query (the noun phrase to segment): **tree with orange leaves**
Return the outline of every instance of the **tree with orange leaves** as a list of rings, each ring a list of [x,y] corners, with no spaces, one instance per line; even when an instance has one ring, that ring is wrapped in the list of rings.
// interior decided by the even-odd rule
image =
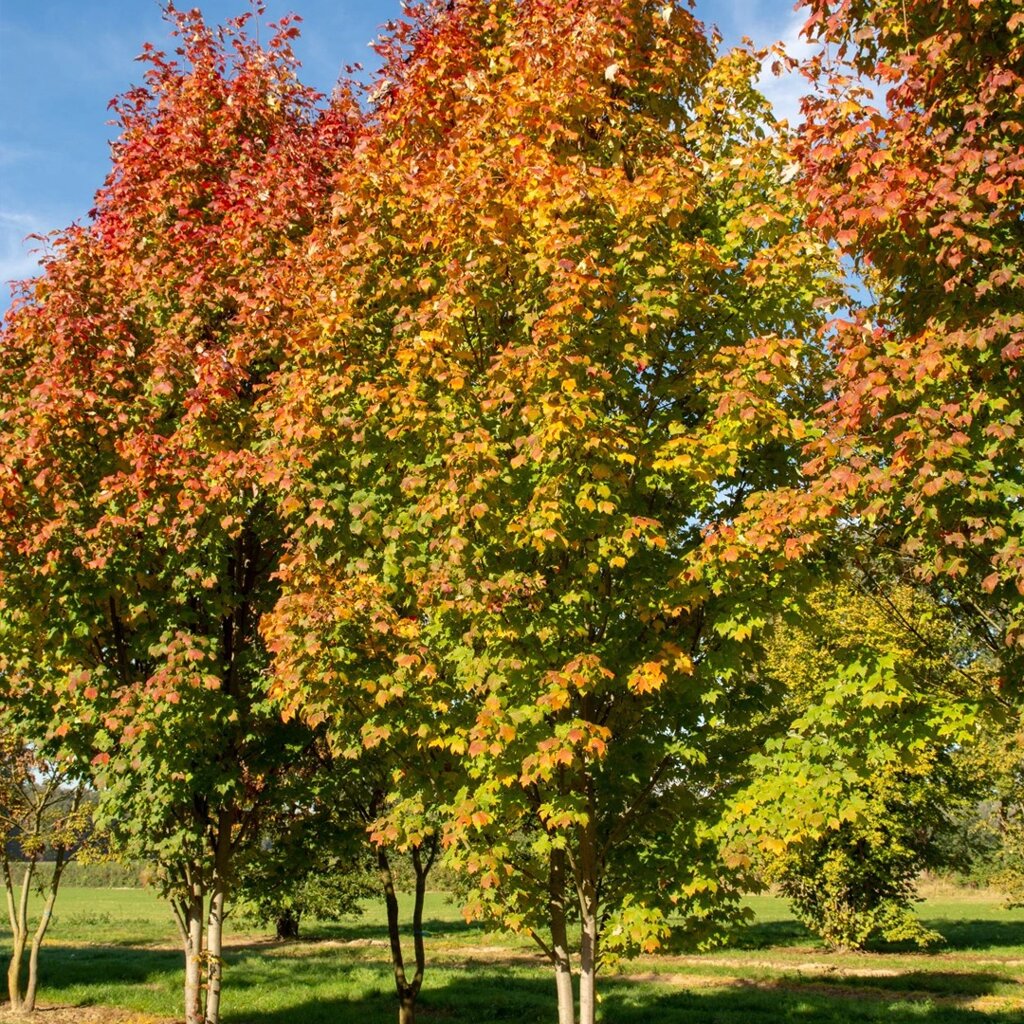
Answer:
[[[448,862],[466,872],[476,887],[469,909],[532,935],[556,972],[560,1024],[576,1021],[570,949],[580,951],[580,1022],[595,1020],[595,976],[602,961],[658,945],[674,912],[700,930],[730,911],[741,863],[724,864],[710,831],[758,740],[759,706],[777,697],[726,660],[721,631],[735,611],[731,592],[712,593],[682,573],[707,528],[755,493],[795,480],[795,456],[816,391],[818,305],[831,288],[831,256],[801,228],[803,212],[787,184],[792,172],[767,105],[750,86],[759,61],[743,51],[719,58],[684,5],[618,0],[462,2],[418,4],[381,42],[384,64],[364,134],[339,178],[330,227],[312,235],[306,258],[310,308],[276,383],[274,426],[282,509],[293,529],[280,603],[264,624],[280,690],[295,710],[359,746],[404,749],[410,740],[460,766],[466,783],[446,804],[440,828]],[[424,840],[421,792],[412,768],[396,772],[394,796],[377,830],[382,840],[416,846]]]

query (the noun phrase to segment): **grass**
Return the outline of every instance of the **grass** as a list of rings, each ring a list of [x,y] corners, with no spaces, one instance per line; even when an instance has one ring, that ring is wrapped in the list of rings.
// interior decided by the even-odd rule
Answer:
[[[920,905],[921,918],[947,938],[944,946],[926,954],[900,948],[872,954],[830,954],[791,917],[783,901],[767,896],[750,898],[756,921],[738,932],[728,947],[699,956],[676,952],[631,963],[601,980],[600,1018],[607,1024],[970,1024],[1016,1024],[1024,1018],[1024,911],[1006,911],[995,900],[964,894],[939,894]],[[238,921],[228,930],[224,1024],[374,1024],[394,1020],[395,1008],[382,908],[372,904],[362,917],[335,922],[311,922],[299,943],[273,943]],[[170,913],[151,891],[68,889],[62,893],[43,959],[41,1002],[81,1007],[114,1006],[152,1017],[173,1018],[180,1012],[181,957]],[[528,941],[465,924],[442,894],[431,894],[425,911],[429,961],[420,1021],[471,1024],[508,1021],[552,1023],[553,983]]]

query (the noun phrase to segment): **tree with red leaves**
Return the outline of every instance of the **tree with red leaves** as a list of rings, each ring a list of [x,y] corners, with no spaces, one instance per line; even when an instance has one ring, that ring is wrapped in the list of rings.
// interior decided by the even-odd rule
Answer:
[[[1024,7],[1019,0],[843,0],[809,0],[806,33],[823,48],[805,69],[816,90],[807,101],[800,153],[813,223],[855,263],[869,293],[857,317],[836,327],[834,399],[823,409],[822,438],[813,448],[808,469],[823,505],[851,514],[883,544],[898,547],[912,562],[916,575],[936,586],[1004,665],[1006,687],[1019,688],[1024,658],[1024,421],[1021,377],[1024,352],[1024,220]]]
[[[109,175],[87,223],[56,235],[41,278],[25,283],[5,322],[0,350],[0,621],[0,672],[10,698],[33,703],[43,727],[92,763],[104,813],[127,851],[161,863],[161,883],[178,919],[186,963],[185,1004],[187,1024],[218,1021],[221,983],[221,929],[236,863],[256,837],[263,808],[282,801],[312,740],[307,729],[282,723],[268,696],[268,660],[257,628],[261,614],[276,601],[282,531],[263,479],[257,411],[279,356],[287,319],[289,252],[324,211],[334,164],[345,155],[358,111],[344,92],[326,107],[298,81],[290,41],[298,31],[293,18],[281,21],[264,47],[247,35],[247,22],[264,11],[259,5],[215,32],[194,12],[165,8],[179,44],[176,59],[147,46],[145,82],[113,103],[120,130]]]

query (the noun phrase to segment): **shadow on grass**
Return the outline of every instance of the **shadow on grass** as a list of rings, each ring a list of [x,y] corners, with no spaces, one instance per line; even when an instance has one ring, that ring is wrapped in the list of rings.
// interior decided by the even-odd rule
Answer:
[[[766,987],[743,984],[725,989],[679,988],[606,979],[602,987],[598,1019],[606,1024],[774,1024],[966,1024],[1016,1024],[1020,1019],[1019,1006],[985,1012],[948,998],[939,1004],[902,993],[865,999],[858,993],[835,993],[787,988],[782,983]],[[457,1024],[489,1024],[516,1020],[528,1024],[554,1024],[554,984],[545,978],[478,969],[428,989],[421,996],[417,1019],[425,1024],[436,1021]],[[389,992],[381,998],[348,1001],[340,999],[314,1000],[267,1012],[227,1014],[224,1024],[363,1024],[394,1019],[396,1004]]]
[[[802,946],[821,946],[820,940],[800,923],[794,920],[759,922],[736,926],[729,936],[727,949],[756,950]]]
[[[1013,950],[1015,946],[1024,951],[1024,921],[1004,921],[938,918],[923,920],[924,927],[939,933],[944,940],[925,952],[977,951],[996,948]],[[735,926],[724,948],[747,951],[801,947],[812,947],[826,953],[825,948],[819,938],[794,919]],[[919,947],[911,943],[891,943],[877,942],[868,945],[869,951],[887,953],[920,953]],[[694,952],[692,946],[687,946],[685,936],[670,941],[669,952],[682,953]]]
[[[314,922],[302,928],[299,942],[337,941],[388,940],[387,923],[351,919],[337,922]],[[493,934],[493,929],[478,922],[468,923],[464,921],[437,918],[425,920],[423,928],[425,936],[468,937]],[[411,929],[405,929],[411,936]]]
[[[923,971],[890,977],[784,976],[761,981],[678,977],[673,984],[610,977],[602,979],[599,1020],[608,1024],[884,1024],[1016,1024],[1021,1019],[1019,999],[1005,992],[1019,983],[994,974]],[[276,951],[244,950],[226,957],[224,1024],[374,1024],[393,1021],[397,1011],[389,968],[382,958],[356,959],[335,948],[310,948],[295,956]],[[429,966],[419,1014],[420,1023],[483,1024],[517,1021],[523,1024],[553,1024],[555,987],[547,971],[530,966],[481,964],[465,968]],[[44,979],[45,998],[51,1001],[72,988],[79,1002],[105,1001],[128,1005],[114,988],[130,994],[133,986],[164,989],[173,1003],[163,1013],[175,1012],[182,961],[174,951],[54,947],[49,950]],[[1004,994],[979,1006],[974,1000],[998,991]]]
[[[949,950],[982,950],[1000,947],[1019,947],[1024,950],[1024,921],[1000,921],[940,918],[923,920],[923,925],[941,934],[945,940],[944,944],[935,947],[936,951]]]
[[[40,956],[40,988],[54,990],[82,986],[117,984],[147,984],[161,976],[176,976],[182,969],[182,953],[173,950],[115,946],[75,946],[45,945]]]

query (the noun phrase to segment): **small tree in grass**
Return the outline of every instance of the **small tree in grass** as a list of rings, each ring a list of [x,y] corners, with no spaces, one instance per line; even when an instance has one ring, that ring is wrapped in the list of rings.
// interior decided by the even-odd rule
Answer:
[[[800,919],[832,948],[859,949],[870,941],[912,942],[924,947],[940,937],[922,926],[912,909],[921,870],[947,867],[956,854],[945,840],[958,813],[981,794],[977,772],[971,770],[963,749],[975,743],[980,706],[992,665],[973,649],[951,614],[922,589],[884,576],[851,571],[813,589],[788,618],[778,618],[767,631],[760,670],[778,678],[787,697],[776,708],[777,726],[757,761],[759,770],[735,800],[735,841],[753,840],[765,880],[777,883]]]
[[[1,866],[5,885],[12,949],[7,978],[10,1007],[13,1011],[33,1012],[36,1002],[40,950],[48,929],[65,867],[86,848],[93,836],[93,804],[87,798],[87,790],[72,762],[43,755],[13,728],[0,732],[0,827],[2,831]],[[43,907],[34,926],[29,911],[30,898],[37,887],[43,898]],[[51,870],[38,882],[37,869],[44,861]],[[23,985],[25,951],[28,950],[28,976]]]

